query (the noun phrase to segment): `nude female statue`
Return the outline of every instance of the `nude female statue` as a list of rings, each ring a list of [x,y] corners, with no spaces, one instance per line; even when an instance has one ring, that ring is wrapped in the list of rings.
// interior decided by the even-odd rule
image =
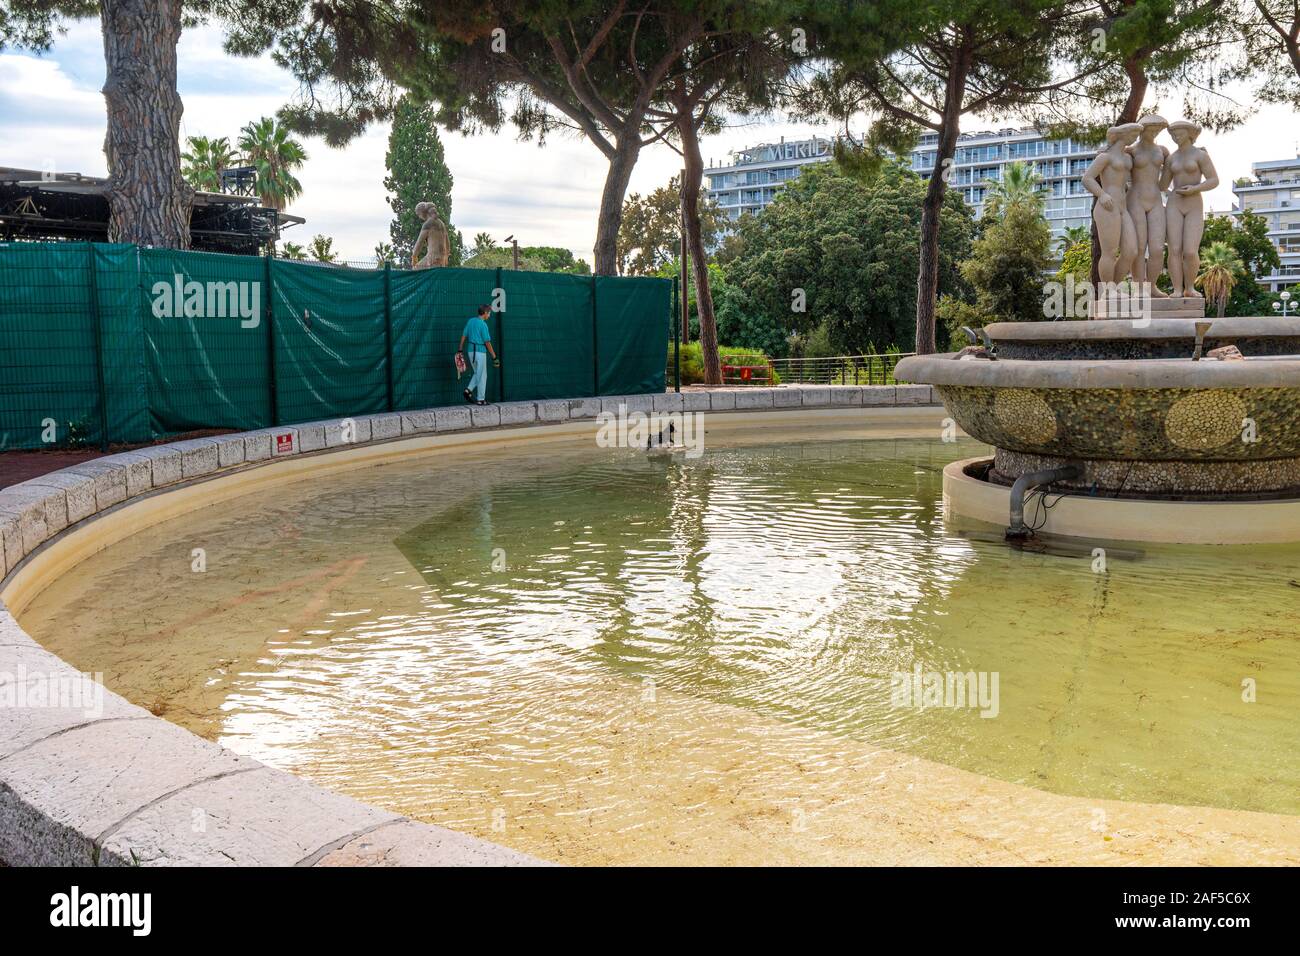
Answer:
[[[1131,181],[1127,195],[1127,208],[1135,226],[1136,254],[1133,266],[1133,278],[1139,283],[1150,283],[1146,288],[1150,295],[1163,298],[1167,295],[1154,285],[1164,268],[1164,250],[1166,231],[1166,215],[1163,192],[1169,187],[1171,173],[1167,148],[1155,142],[1156,137],[1169,125],[1164,118],[1151,113],[1137,121],[1141,129],[1138,141],[1127,150],[1132,160]]]
[[[1172,296],[1201,297],[1194,287],[1200,264],[1199,249],[1204,229],[1203,193],[1218,187],[1219,178],[1206,150],[1194,145],[1201,130],[1196,124],[1185,119],[1169,124],[1169,133],[1179,148],[1168,159],[1172,186],[1166,209],[1169,271],[1173,286]]]
[[[412,251],[412,266],[416,269],[446,266],[449,260],[450,250],[448,232],[440,217],[434,204],[430,202],[419,202],[415,208],[415,214],[422,224]],[[424,259],[420,260],[420,251],[423,244],[427,250]]]
[[[1114,284],[1130,275],[1138,250],[1134,223],[1126,202],[1127,187],[1134,160],[1125,149],[1136,141],[1143,128],[1137,122],[1111,127],[1107,132],[1107,146],[1100,151],[1081,179],[1083,185],[1097,200],[1092,211],[1100,247],[1100,258],[1097,264],[1099,281]]]

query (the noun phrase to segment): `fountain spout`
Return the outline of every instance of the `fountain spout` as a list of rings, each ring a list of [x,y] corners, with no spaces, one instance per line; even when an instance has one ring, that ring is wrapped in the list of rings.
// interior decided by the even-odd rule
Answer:
[[[1209,322],[1196,322],[1194,327],[1195,329],[1195,345],[1192,357],[1192,361],[1200,361],[1202,357],[1205,337],[1213,323]]]

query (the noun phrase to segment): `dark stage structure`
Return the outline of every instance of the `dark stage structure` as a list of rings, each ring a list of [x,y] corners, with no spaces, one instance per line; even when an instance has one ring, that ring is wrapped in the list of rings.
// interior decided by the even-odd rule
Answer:
[[[0,240],[61,241],[72,240],[106,242],[109,216],[105,178],[0,166]],[[304,223],[304,219],[263,206],[252,190],[244,168],[238,168],[222,184],[230,192],[196,192],[191,214],[191,249],[245,255],[261,255],[277,242],[283,229]]]

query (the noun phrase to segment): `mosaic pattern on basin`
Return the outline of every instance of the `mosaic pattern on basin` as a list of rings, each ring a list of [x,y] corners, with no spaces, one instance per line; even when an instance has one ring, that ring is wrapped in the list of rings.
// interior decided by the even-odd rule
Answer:
[[[1055,489],[1070,489],[1109,496],[1130,497],[1175,497],[1181,499],[1220,499],[1227,496],[1300,497],[1300,458],[1218,462],[1106,460],[1072,458],[1029,454],[998,448],[988,480],[1008,486],[1022,475],[1072,464],[1082,470],[1076,479],[1059,480],[1053,483]]]
[[[995,447],[1029,454],[1128,461],[1210,462],[1257,461],[1300,457],[1300,418],[1294,412],[1300,405],[1300,388],[1150,389],[1093,388],[1019,388],[945,385],[936,387],[956,422],[970,435]]]

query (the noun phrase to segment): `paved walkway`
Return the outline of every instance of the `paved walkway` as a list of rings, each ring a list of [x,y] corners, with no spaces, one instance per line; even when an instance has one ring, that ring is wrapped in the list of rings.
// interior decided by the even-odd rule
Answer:
[[[213,436],[232,433],[231,429],[207,429],[164,438],[152,443],[112,445],[107,453],[96,447],[72,449],[32,450],[13,450],[0,453],[0,489],[8,487],[36,477],[112,454],[188,439]]]

